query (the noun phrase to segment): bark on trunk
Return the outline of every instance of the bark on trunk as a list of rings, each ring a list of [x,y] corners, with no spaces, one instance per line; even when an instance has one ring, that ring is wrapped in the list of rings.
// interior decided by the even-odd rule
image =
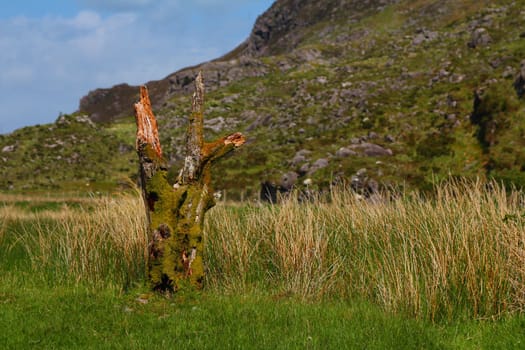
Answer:
[[[140,92],[140,102],[135,104],[137,131],[136,144],[140,166],[140,184],[146,208],[150,235],[149,252],[149,277],[152,289],[162,291],[175,291],[185,286],[202,287],[204,274],[203,255],[203,242],[202,231],[205,212],[215,205],[212,188],[210,186],[212,164],[227,153],[240,146],[245,142],[244,136],[238,132],[211,143],[205,143],[203,137],[204,86],[201,72],[195,79],[195,91],[192,101],[192,111],[186,136],[186,152],[184,165],[175,184],[169,184],[167,177],[167,163],[163,157],[156,120],[151,109],[151,104],[146,87],[142,86]]]

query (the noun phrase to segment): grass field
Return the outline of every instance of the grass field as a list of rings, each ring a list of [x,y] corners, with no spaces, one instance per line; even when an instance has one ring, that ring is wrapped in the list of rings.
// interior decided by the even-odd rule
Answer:
[[[348,191],[334,191],[329,202],[299,203],[293,200],[271,207],[255,205],[231,206],[220,204],[209,213],[206,225],[206,256],[208,271],[205,290],[198,292],[179,293],[171,297],[150,294],[145,286],[146,240],[142,200],[136,195],[95,198],[56,198],[0,196],[0,349],[38,348],[225,349],[361,349],[365,348],[380,349],[522,349],[525,343],[525,222],[523,194],[492,184],[455,182],[437,187],[433,195],[400,194],[374,203],[358,200]]]

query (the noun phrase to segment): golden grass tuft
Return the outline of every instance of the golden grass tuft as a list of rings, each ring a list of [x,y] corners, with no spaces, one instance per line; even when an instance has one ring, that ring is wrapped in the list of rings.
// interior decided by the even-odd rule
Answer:
[[[413,315],[432,319],[453,317],[465,313],[473,317],[492,317],[507,312],[523,311],[525,304],[525,212],[521,209],[525,199],[522,192],[509,191],[495,183],[469,182],[458,181],[438,186],[434,194],[428,197],[415,193],[373,202],[360,201],[349,191],[333,191],[331,203],[299,203],[292,199],[277,207],[249,207],[239,210],[216,208],[208,218],[206,246],[210,271],[208,282],[214,288],[241,288],[251,282],[260,285],[262,273],[265,286],[304,298],[337,297],[358,297],[372,300],[392,312],[407,312]]]
[[[142,199],[138,196],[101,197],[86,210],[65,206],[59,211],[48,210],[34,213],[30,213],[9,207],[4,207],[0,215],[10,221],[18,221],[15,234],[17,238],[16,243],[22,244],[31,260],[34,271],[43,271],[52,275],[56,282],[67,281],[86,282],[96,286],[101,284],[114,283],[121,286],[126,286],[145,277],[147,253],[147,236],[145,224],[146,220]]]

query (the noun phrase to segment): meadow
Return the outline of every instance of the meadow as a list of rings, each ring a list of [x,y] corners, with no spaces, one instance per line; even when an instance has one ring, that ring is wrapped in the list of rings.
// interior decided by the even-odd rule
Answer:
[[[167,296],[150,293],[146,283],[147,237],[142,199],[137,193],[91,197],[56,197],[0,195],[0,348],[128,348],[292,349],[370,348],[375,349],[502,349],[523,348],[525,341],[525,194],[499,185],[477,181],[453,181],[436,186],[432,193],[394,192],[374,200],[363,200],[346,189],[334,189],[327,198],[305,203],[291,198],[276,206],[267,206],[255,203],[220,203],[207,215],[205,251],[207,274],[204,290]]]

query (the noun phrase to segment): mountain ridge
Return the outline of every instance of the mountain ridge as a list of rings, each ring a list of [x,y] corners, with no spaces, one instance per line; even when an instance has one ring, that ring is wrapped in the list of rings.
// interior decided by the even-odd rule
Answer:
[[[494,178],[507,184],[524,186],[525,142],[524,66],[525,52],[525,1],[434,1],[430,0],[406,1],[327,0],[315,1],[278,0],[258,18],[247,40],[229,53],[217,59],[178,71],[157,82],[147,84],[152,95],[166,157],[173,166],[183,161],[185,123],[189,112],[193,77],[203,69],[207,93],[205,130],[209,139],[233,131],[242,131],[249,140],[243,150],[217,167],[216,189],[226,190],[233,199],[258,197],[262,182],[284,191],[293,187],[320,192],[336,183],[346,183],[365,197],[391,185],[427,189],[435,182],[451,177],[471,177]],[[79,112],[64,118],[63,124],[20,129],[13,135],[0,137],[0,166],[7,176],[0,183],[0,188],[9,189],[86,186],[107,188],[136,173],[136,156],[133,150],[134,128],[131,109],[138,96],[138,88],[122,84],[111,89],[101,89],[83,98]],[[115,165],[103,160],[110,153]],[[55,135],[59,129],[65,131],[61,137]],[[69,164],[77,164],[72,171],[68,171]],[[33,180],[27,174],[38,174]]]
[[[308,0],[282,0],[276,2],[266,11],[258,17],[248,38],[233,50],[218,58],[192,66],[183,68],[159,80],[154,80],[144,83],[148,86],[153,106],[159,109],[172,95],[189,93],[192,89],[191,83],[199,70],[204,72],[208,90],[224,86],[234,81],[248,77],[259,76],[265,74],[264,65],[258,58],[291,52],[302,38],[301,29],[332,18],[341,16],[341,12],[353,7],[357,16],[375,4],[381,7],[398,0],[389,0],[366,1],[360,0],[327,0],[323,2]],[[93,120],[97,122],[109,121],[122,116],[132,115],[133,111],[132,107],[138,96],[138,86],[132,86],[125,83],[121,83],[109,88],[95,89],[80,99],[78,112],[86,114]]]

